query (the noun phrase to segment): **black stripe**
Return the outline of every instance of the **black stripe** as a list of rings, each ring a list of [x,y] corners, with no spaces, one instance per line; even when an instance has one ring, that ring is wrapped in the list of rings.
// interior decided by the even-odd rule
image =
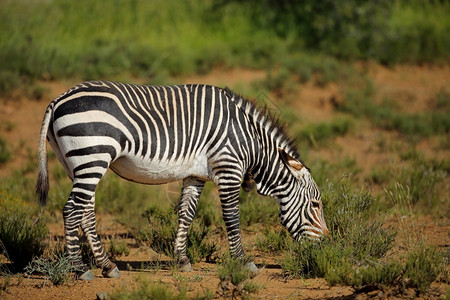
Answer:
[[[81,170],[94,167],[102,167],[106,169],[108,168],[108,163],[104,161],[98,160],[99,161],[94,161],[90,162],[80,165],[73,169],[73,172],[76,173]]]
[[[75,188],[85,189],[83,190],[85,190],[94,192],[96,188],[97,185],[95,184],[88,184],[80,183],[76,183],[72,186]]]
[[[79,156],[84,156],[94,154],[102,153],[106,153],[110,154],[112,161],[116,156],[116,150],[114,147],[107,145],[98,145],[96,146],[92,146],[69,151],[70,152],[66,153],[66,157]]]
[[[87,174],[76,175],[75,177],[80,179],[89,178],[98,178],[98,179],[102,178],[103,174],[101,173],[85,173]]]

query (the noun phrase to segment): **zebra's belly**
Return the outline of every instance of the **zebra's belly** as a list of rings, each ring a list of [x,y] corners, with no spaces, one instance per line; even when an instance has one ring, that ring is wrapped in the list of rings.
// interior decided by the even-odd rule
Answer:
[[[120,176],[131,181],[146,184],[162,184],[179,180],[192,176],[208,180],[210,179],[211,171],[208,165],[206,155],[201,155],[191,160],[161,161],[154,159],[144,160],[134,157],[125,156],[117,159],[110,166],[112,170]]]

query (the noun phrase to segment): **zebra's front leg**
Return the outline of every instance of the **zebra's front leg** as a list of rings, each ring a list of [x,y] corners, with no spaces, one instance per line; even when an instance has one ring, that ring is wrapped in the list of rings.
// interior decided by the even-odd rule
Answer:
[[[175,243],[175,254],[178,267],[183,271],[191,271],[192,269],[189,259],[186,252],[187,248],[187,241],[188,229],[194,218],[197,204],[201,193],[205,184],[205,182],[196,178],[191,177],[184,179],[183,184],[181,199],[179,204],[178,225]]]
[[[95,262],[97,267],[102,269],[102,273],[104,277],[112,278],[116,278],[120,277],[120,273],[115,263],[111,262],[108,257],[100,241],[100,239],[96,231],[96,221],[94,208],[95,206],[95,196],[94,196],[85,210],[81,224],[82,229],[88,240],[89,244],[94,256]]]
[[[226,227],[230,251],[230,255],[234,258],[242,260],[246,260],[248,259],[243,249],[239,224],[240,217],[239,208],[240,181],[233,182],[228,179],[218,186],[221,202],[223,217]],[[253,261],[254,260],[248,260],[244,266],[253,274],[256,275],[258,269]]]

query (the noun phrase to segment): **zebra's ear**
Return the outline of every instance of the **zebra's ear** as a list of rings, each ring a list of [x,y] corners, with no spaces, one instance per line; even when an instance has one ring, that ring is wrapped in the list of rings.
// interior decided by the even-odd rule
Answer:
[[[291,156],[284,151],[283,149],[279,148],[278,149],[279,153],[281,158],[283,162],[297,178],[300,177],[300,173],[304,167],[301,162]]]

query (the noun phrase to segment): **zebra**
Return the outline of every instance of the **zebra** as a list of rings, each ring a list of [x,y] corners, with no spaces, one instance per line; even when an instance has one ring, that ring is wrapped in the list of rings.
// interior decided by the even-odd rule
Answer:
[[[90,280],[94,278],[88,267],[82,262],[78,232],[80,227],[87,238],[97,266],[102,269],[103,277],[121,277],[117,265],[109,260],[96,232],[94,205],[96,187],[109,168],[122,178],[134,182],[153,185],[182,180],[181,198],[179,202],[177,231],[174,247],[176,261],[181,270],[188,271],[192,269],[186,250],[188,229],[194,217],[199,197],[206,182],[211,181],[217,186],[229,244],[230,256],[240,259],[246,257],[242,246],[239,225],[239,196],[241,184],[247,191],[255,186],[258,194],[274,196],[279,205],[279,215],[281,222],[297,241],[304,235],[315,240],[329,233],[324,218],[320,192],[310,172],[301,160],[295,145],[275,119],[266,110],[258,108],[254,102],[246,99],[226,88],[200,84],[165,86],[134,85],[108,81],[91,81],[76,85],[52,101],[47,107],[40,132],[38,155],[39,170],[36,187],[39,202],[43,205],[47,202],[49,187],[47,153],[46,145],[48,141],[73,184],[69,198],[63,208],[63,213],[66,247],[71,263],[78,268],[79,279]],[[251,260],[246,266],[252,270],[258,270]]]

